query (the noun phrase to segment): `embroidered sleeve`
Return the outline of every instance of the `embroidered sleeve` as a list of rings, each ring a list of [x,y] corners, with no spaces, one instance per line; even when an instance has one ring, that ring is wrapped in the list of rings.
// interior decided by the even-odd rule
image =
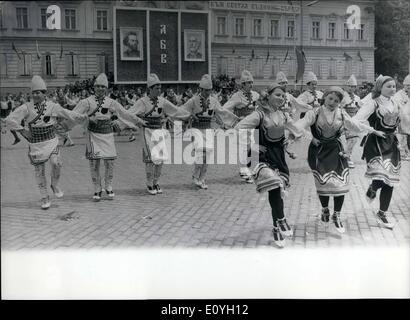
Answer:
[[[260,123],[261,119],[260,112],[258,111],[254,111],[249,115],[236,124],[234,128],[238,130],[243,129],[254,129],[258,127]]]
[[[217,116],[222,123],[227,127],[233,127],[238,123],[239,119],[235,114],[228,110],[223,108],[216,99],[213,102],[215,112],[215,116]]]
[[[367,133],[371,133],[375,131],[372,127],[356,119],[349,116],[348,113],[343,110],[342,111],[344,118],[344,125],[346,129],[357,133],[365,132]]]
[[[27,119],[29,117],[29,113],[28,108],[26,104],[23,105],[17,108],[9,114],[9,116],[5,119],[7,127],[10,130],[21,130],[25,128],[20,124],[23,119]]]
[[[128,110],[129,112],[134,114],[138,116],[145,114],[146,110],[145,105],[142,98],[140,99],[139,99],[135,102],[134,102]]]
[[[238,105],[242,104],[241,100],[238,94],[236,92],[223,106],[222,108],[232,112],[234,111],[235,107],[240,106]]]
[[[87,114],[89,112],[90,106],[87,100],[88,99],[82,99],[84,100],[80,100],[78,104],[76,106],[72,111],[74,111],[81,114]]]
[[[164,111],[166,115],[175,119],[182,120],[187,120],[191,115],[191,113],[187,110],[180,107],[178,107],[169,101],[165,99],[164,98],[163,103]]]
[[[363,104],[356,114],[353,118],[361,122],[365,122],[375,110],[375,103],[373,99],[365,99],[367,100],[362,100]]]

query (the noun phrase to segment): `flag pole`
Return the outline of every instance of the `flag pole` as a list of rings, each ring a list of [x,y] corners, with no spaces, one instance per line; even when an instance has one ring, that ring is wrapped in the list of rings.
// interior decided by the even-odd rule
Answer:
[[[296,28],[295,28],[295,32],[293,41],[294,47],[294,53],[296,59]],[[291,4],[294,17],[295,26],[296,26],[296,11],[293,5],[293,3],[291,0]],[[297,69],[296,71],[294,85],[294,89],[296,92],[297,87],[297,83],[296,85],[297,79]]]

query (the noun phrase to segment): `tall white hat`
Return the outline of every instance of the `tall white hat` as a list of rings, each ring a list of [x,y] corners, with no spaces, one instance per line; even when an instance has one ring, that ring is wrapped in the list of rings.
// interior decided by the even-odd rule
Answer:
[[[352,74],[349,79],[348,79],[346,84],[350,86],[357,86],[357,81],[356,77]]]
[[[247,70],[243,70],[241,74],[240,82],[242,83],[247,82],[254,81],[252,74]]]
[[[151,87],[157,84],[160,84],[160,80],[156,74],[152,73],[148,75],[147,82],[147,87]]]
[[[104,87],[108,88],[108,80],[106,75],[104,74],[106,73],[103,73],[99,74],[94,83],[94,87],[96,85],[106,86]]]
[[[317,82],[318,80],[316,76],[313,72],[309,71],[307,74],[306,79],[306,83],[313,82],[311,81],[315,81]]]
[[[277,83],[288,82],[288,79],[287,79],[285,74],[283,73],[285,72],[279,71],[276,76],[276,81]]]
[[[403,85],[410,85],[410,74],[406,76],[403,82]]]
[[[213,85],[212,84],[212,80],[209,74],[204,74],[206,75],[203,75],[200,81],[199,87],[203,89],[212,89]]]
[[[43,91],[47,90],[47,89],[46,85],[44,81],[40,76],[36,75],[34,75],[31,82],[31,91],[35,91],[39,90]]]

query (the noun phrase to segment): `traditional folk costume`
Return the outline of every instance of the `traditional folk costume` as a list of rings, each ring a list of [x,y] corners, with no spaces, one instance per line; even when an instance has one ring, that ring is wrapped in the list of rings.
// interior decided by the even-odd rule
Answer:
[[[207,158],[209,158],[213,150],[215,130],[211,128],[211,121],[218,118],[218,121],[223,123],[225,127],[233,127],[233,125],[239,121],[238,117],[229,111],[222,108],[218,101],[215,97],[209,96],[205,98],[202,93],[195,95],[182,106],[180,107],[189,112],[192,117],[191,128],[186,131],[192,136],[195,156],[195,161],[193,175],[193,183],[201,189],[207,189],[205,178],[207,170]],[[204,90],[212,90],[212,81],[209,75],[205,74],[200,81],[199,87]]]
[[[227,102],[223,106],[223,108],[229,111],[234,113],[240,120],[244,118],[250,114],[255,110],[256,106],[256,102],[259,98],[259,94],[255,91],[251,90],[247,92],[245,89],[241,89],[233,94]],[[253,138],[254,132],[250,130],[249,134],[247,147],[243,149],[244,154],[240,154],[240,163],[242,164],[240,171],[240,175],[245,181],[249,183],[253,183],[252,174],[250,169],[251,165],[251,144],[255,142]],[[254,81],[252,74],[248,71],[244,70],[241,75],[241,79],[240,80],[241,84]],[[245,163],[247,165],[242,165]]]
[[[86,134],[86,158],[89,160],[92,180],[94,187],[94,192],[93,201],[101,201],[102,189],[100,171],[100,162],[103,158],[105,167],[105,190],[109,199],[113,199],[115,195],[112,188],[114,161],[117,157],[117,155],[114,138],[114,126],[119,125],[132,128],[136,125],[140,125],[142,122],[139,118],[126,110],[116,101],[104,95],[101,96],[93,95],[80,101],[74,110],[79,113],[86,114],[88,118],[88,124]],[[108,88],[108,81],[105,74],[100,74],[95,81],[94,86],[100,85]]]
[[[86,117],[75,112],[64,109],[61,106],[50,101],[43,100],[41,103],[28,102],[15,109],[6,119],[7,126],[11,130],[19,130],[22,135],[28,140],[29,146],[29,151],[28,155],[32,165],[34,164],[36,180],[42,197],[41,204],[42,209],[48,209],[51,204],[47,190],[47,183],[45,173],[45,164],[50,158],[51,166],[51,188],[57,198],[61,198],[64,194],[58,186],[62,164],[55,127],[58,117],[66,119],[70,121],[74,124],[86,121]],[[46,85],[42,78],[35,75],[32,79],[32,92],[37,91],[46,91]],[[27,129],[21,125],[23,119],[28,131],[23,131]]]
[[[314,108],[316,108],[320,106],[320,100],[321,100],[323,96],[323,92],[322,92],[318,90],[307,90],[305,91],[299,95],[297,99],[299,103],[304,103],[308,104]],[[306,79],[306,83],[308,84],[312,82],[316,82],[316,84],[318,80],[316,76],[313,72],[308,72]],[[305,114],[303,111],[300,115],[300,118],[303,118]]]
[[[393,228],[393,224],[388,221],[385,213],[389,207],[393,191],[393,186],[399,183],[400,177],[401,158],[397,139],[395,132],[399,125],[400,121],[400,116],[398,103],[392,98],[381,95],[382,87],[387,83],[395,80],[387,76],[381,76],[376,82],[373,99],[363,105],[354,118],[360,121],[368,121],[371,127],[376,130],[384,132],[387,137],[379,137],[371,133],[364,137],[361,145],[363,146],[363,157],[366,161],[367,165],[366,177],[371,179],[372,182],[367,191],[366,196],[369,203],[375,199],[377,190],[381,188],[380,199],[380,209],[377,214],[378,222],[388,228]]]
[[[272,210],[273,226],[273,234],[276,245],[283,247],[285,243],[284,236],[291,236],[293,233],[286,220],[284,214],[284,206],[283,202],[284,192],[289,186],[289,170],[285,158],[285,150],[286,144],[285,129],[291,131],[293,135],[300,136],[300,131],[294,128],[292,119],[288,113],[281,110],[279,106],[271,107],[265,102],[258,102],[258,108],[252,113],[238,123],[234,128],[238,130],[244,129],[249,130],[258,129],[259,141],[259,162],[253,170],[253,175],[256,186],[257,193],[269,192],[269,202]],[[268,89],[268,96],[277,88],[281,88],[280,84],[272,84]]]
[[[165,117],[170,117],[174,119],[187,120],[191,115],[181,108],[176,106],[166,99],[160,96],[154,97],[148,95],[139,99],[128,111],[140,117],[146,122],[146,126],[142,130],[144,142],[143,151],[143,160],[146,168],[147,190],[150,194],[155,195],[163,192],[159,185],[159,181],[161,174],[163,163],[168,160],[168,152],[166,146],[166,140],[168,131],[164,129],[164,125],[167,118]],[[146,87],[150,88],[160,84],[160,79],[154,74],[149,74]]]
[[[307,103],[306,103],[295,98],[293,95],[286,91],[285,96],[285,102],[283,108],[283,110],[285,110],[290,113],[291,117],[292,116],[297,112],[305,112],[312,109],[312,106]],[[276,78],[276,83],[277,83],[282,86],[282,88],[286,90],[286,87],[288,83],[288,80],[285,74],[281,71],[277,73]]]
[[[328,205],[330,196],[334,196],[334,213],[332,219],[337,229],[340,233],[344,233],[344,227],[340,220],[340,213],[344,200],[344,196],[349,190],[349,170],[347,158],[344,152],[344,148],[340,139],[345,130],[352,132],[371,132],[375,131],[373,128],[352,119],[345,110],[337,107],[333,110],[329,109],[325,104],[318,108],[307,112],[304,118],[297,121],[294,125],[301,130],[310,128],[313,138],[308,150],[308,163],[314,177],[317,193],[322,205],[322,215],[321,220],[328,223],[330,215]],[[335,93],[341,101],[345,92],[340,87],[330,87],[326,92],[324,97],[331,93]]]
[[[401,89],[394,95],[393,99],[398,103],[399,107],[400,119],[400,123],[398,129],[399,147],[401,151],[402,160],[410,160],[410,89],[406,91],[405,89]],[[410,75],[407,75],[403,82],[403,85],[410,88],[410,79]]]
[[[342,101],[340,107],[344,109],[349,116],[352,117],[356,114],[359,109],[361,105],[360,97],[354,94],[354,92],[350,92],[344,91],[344,96]],[[346,144],[346,153],[349,157],[348,162],[350,168],[354,168],[354,164],[351,158],[353,149],[357,143],[359,139],[359,135],[357,132],[347,131],[345,132]],[[349,86],[357,86],[357,81],[354,75],[351,75],[346,84]]]

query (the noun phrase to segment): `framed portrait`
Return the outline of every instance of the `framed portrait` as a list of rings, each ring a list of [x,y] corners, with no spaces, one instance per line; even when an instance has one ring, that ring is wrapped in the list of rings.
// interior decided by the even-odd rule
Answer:
[[[120,54],[121,60],[130,61],[143,61],[143,32],[142,28],[134,28],[120,28]]]
[[[184,29],[184,61],[205,61],[206,56],[205,55],[205,30],[196,30]]]

